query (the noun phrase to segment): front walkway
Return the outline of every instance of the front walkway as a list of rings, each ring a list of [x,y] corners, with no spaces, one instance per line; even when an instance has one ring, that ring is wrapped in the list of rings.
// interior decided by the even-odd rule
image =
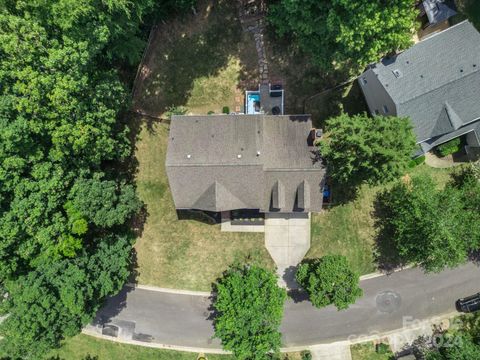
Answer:
[[[467,155],[460,155],[456,154],[443,157],[439,157],[430,151],[425,154],[425,163],[429,166],[435,168],[448,168],[461,165],[469,161]]]
[[[314,346],[310,348],[312,355],[312,360],[352,360],[350,348],[350,342],[346,341],[344,342],[338,342],[330,344],[320,345]]]
[[[298,287],[294,279],[296,267],[301,261],[310,248],[310,213],[293,213],[289,214],[283,213],[265,213],[265,245],[277,267],[277,272],[280,278],[280,283],[290,289],[294,289]]]

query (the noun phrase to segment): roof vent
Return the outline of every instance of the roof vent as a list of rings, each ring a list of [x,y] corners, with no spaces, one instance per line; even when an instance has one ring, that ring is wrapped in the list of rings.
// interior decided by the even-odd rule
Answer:
[[[187,159],[191,159],[191,154],[187,154],[186,157]]]
[[[398,69],[396,69],[392,71],[394,75],[396,78],[400,78],[403,77],[403,73]]]
[[[239,153],[237,156],[238,159],[241,159],[242,157],[241,153],[240,155]]]
[[[259,155],[260,157],[261,152],[259,151],[258,150],[256,154],[258,158]]]

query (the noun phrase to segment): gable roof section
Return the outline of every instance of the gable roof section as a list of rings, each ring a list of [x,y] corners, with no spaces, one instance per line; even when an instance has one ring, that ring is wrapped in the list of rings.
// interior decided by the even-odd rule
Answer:
[[[396,105],[398,116],[408,116],[412,119],[418,142],[453,131],[467,124],[480,118],[480,60],[480,34],[471,23],[465,21],[446,30],[432,36],[418,43],[409,49],[391,58],[386,58],[372,67],[379,80]]]
[[[173,116],[171,124],[166,164],[167,173],[176,208],[183,209],[189,208],[213,211],[222,211],[245,208],[258,209],[265,211],[306,211],[307,206],[299,207],[297,197],[298,187],[307,182],[310,191],[304,191],[303,204],[309,205],[312,211],[320,211],[322,204],[322,191],[325,174],[325,170],[322,163],[315,154],[315,148],[308,145],[307,140],[312,125],[310,116],[234,115],[214,116]]]

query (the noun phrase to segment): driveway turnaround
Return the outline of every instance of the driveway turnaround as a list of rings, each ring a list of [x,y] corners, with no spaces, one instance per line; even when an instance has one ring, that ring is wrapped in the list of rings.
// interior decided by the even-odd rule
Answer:
[[[392,274],[362,281],[361,285],[365,295],[347,310],[339,312],[331,306],[320,310],[315,308],[299,293],[285,303],[285,313],[281,328],[284,347],[309,346],[347,340],[354,340],[403,328],[413,323],[454,311],[457,299],[480,291],[480,268],[472,263],[452,270],[447,270],[437,274],[425,274],[421,269],[409,269]],[[213,324],[210,318],[210,299],[204,296],[177,294],[126,287],[122,292],[108,301],[106,305],[98,314],[93,326],[96,331],[126,339],[131,339],[168,345],[207,348],[220,348],[220,342],[213,338]]]

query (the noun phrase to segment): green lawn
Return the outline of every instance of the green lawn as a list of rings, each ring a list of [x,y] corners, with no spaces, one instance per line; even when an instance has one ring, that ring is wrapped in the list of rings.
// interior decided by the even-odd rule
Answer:
[[[81,334],[74,337],[66,341],[60,349],[54,351],[45,358],[49,360],[114,360],[196,360],[199,355],[195,353],[183,352],[176,351],[156,349],[139,346],[123,344],[110,341],[104,340]],[[228,355],[208,355],[208,360],[222,360],[233,359],[233,357]]]
[[[165,287],[207,291],[211,289],[211,284],[232,262],[249,257],[255,258],[266,267],[273,268],[273,262],[264,246],[264,233],[232,233],[220,232],[220,225],[210,225],[194,220],[178,220],[169,188],[164,165],[165,161],[168,131],[168,125],[155,123],[149,128],[143,123],[137,147],[136,156],[139,163],[137,178],[138,191],[141,199],[145,202],[148,214],[141,237],[137,239],[135,247],[137,254],[137,281],[142,284],[147,284]]]
[[[393,360],[394,358],[393,353],[383,354],[379,354],[375,351],[375,347],[373,343],[370,342],[358,344],[351,346],[351,350],[352,360]]]
[[[199,354],[195,353],[149,348],[140,346],[123,344],[81,334],[66,340],[61,348],[52,352],[46,356],[45,360],[196,360]],[[218,355],[208,354],[206,356],[208,360],[232,360],[235,358],[230,355]],[[301,360],[301,353],[289,353],[281,355],[281,360]]]
[[[376,194],[388,185],[374,187],[366,185],[362,186],[356,199],[347,203],[337,205],[319,214],[312,214],[312,232],[311,247],[307,255],[308,258],[320,257],[327,254],[341,254],[347,257],[353,268],[361,274],[365,274],[375,271],[377,267],[375,261],[374,249],[375,245],[375,232],[373,212],[374,208],[374,202]],[[411,170],[409,175],[424,174],[429,174],[436,180],[440,187],[445,185],[449,178],[450,169],[435,169],[423,164]]]

